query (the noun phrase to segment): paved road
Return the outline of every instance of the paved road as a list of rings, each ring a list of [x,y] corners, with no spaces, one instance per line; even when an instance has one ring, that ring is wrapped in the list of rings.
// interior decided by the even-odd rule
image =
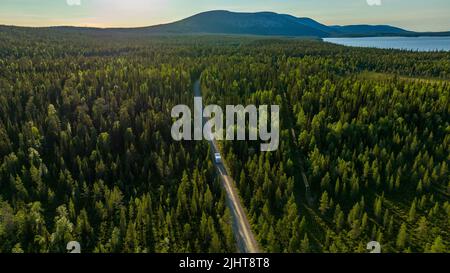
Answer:
[[[244,253],[259,253],[260,251],[251,228],[246,214],[240,201],[240,198],[235,187],[235,184],[233,180],[229,175],[223,163],[215,163],[214,154],[212,154],[213,157],[213,161],[218,172],[223,186],[226,190],[228,206],[230,210],[232,218],[233,230],[239,252]],[[198,79],[194,84],[194,96],[201,96],[200,83]],[[219,153],[217,143],[214,141],[209,141],[212,153]]]

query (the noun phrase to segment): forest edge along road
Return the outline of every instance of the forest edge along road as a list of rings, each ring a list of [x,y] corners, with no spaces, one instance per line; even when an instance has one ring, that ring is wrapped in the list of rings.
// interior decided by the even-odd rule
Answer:
[[[222,156],[220,163],[214,160],[214,164],[217,170],[226,193],[229,208],[231,213],[233,230],[239,252],[244,253],[259,253],[260,251],[246,214],[240,201],[240,198],[234,185],[234,180],[229,176],[224,164],[224,160]],[[201,97],[200,79],[194,83],[194,96]],[[216,153],[220,153],[217,144],[215,141],[208,141],[211,148],[213,158]],[[206,121],[203,118],[203,123]]]

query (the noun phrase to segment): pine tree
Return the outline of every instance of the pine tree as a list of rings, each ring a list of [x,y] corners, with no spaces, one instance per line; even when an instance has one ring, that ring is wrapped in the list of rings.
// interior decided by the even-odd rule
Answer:
[[[364,212],[363,217],[361,221],[361,229],[363,233],[366,230],[368,222],[368,216],[366,212]]]
[[[301,242],[301,249],[303,253],[309,253],[310,251],[310,246],[308,236],[306,232],[303,239]]]
[[[212,253],[218,253],[222,252],[222,249],[220,240],[218,235],[217,232],[213,231],[211,237],[210,249],[208,250]]]
[[[345,217],[343,212],[341,211],[338,215],[336,221],[336,227],[337,231],[341,231],[343,227],[345,221]]]
[[[379,219],[381,217],[382,207],[382,202],[381,198],[377,197],[375,200],[374,211],[375,216]]]
[[[327,212],[327,211],[329,207],[329,201],[328,194],[325,190],[325,192],[323,192],[322,196],[321,196],[319,209],[323,215],[324,214]]]
[[[423,185],[422,180],[419,180],[418,184],[416,188],[416,192],[419,194],[423,192]]]
[[[397,249],[398,247],[401,251],[402,250],[405,248],[407,237],[407,228],[405,223],[403,223],[400,228],[397,238],[396,243]]]
[[[415,201],[413,201],[408,214],[408,221],[411,222],[415,219],[416,215],[416,199],[413,200]]]
[[[139,244],[137,240],[136,227],[135,223],[130,222],[128,225],[128,226],[124,243],[124,251],[128,253],[132,253],[137,251],[138,249]]]
[[[430,252],[433,253],[444,253],[446,252],[446,248],[444,244],[443,243],[442,238],[441,236],[437,236],[432,246],[431,247]]]
[[[335,196],[339,196],[340,190],[340,181],[339,177],[336,181],[334,193],[335,193]]]
[[[24,253],[24,251],[23,251],[20,243],[16,243],[18,244],[15,244],[13,250],[12,248],[11,253],[15,254]]]
[[[300,241],[298,232],[293,231],[292,237],[289,242],[288,249],[289,252],[292,253],[298,252],[300,248]]]
[[[330,176],[328,172],[327,172],[323,178],[321,180],[321,189],[324,190],[329,190],[330,184]]]

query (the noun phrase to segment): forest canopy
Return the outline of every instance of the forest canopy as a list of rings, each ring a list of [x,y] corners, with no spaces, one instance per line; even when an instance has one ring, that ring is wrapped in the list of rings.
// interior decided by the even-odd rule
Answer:
[[[258,141],[222,141],[220,145],[224,160],[234,180],[260,246],[264,252],[365,252],[367,241],[380,241],[385,252],[450,252],[450,102],[450,53],[349,48],[312,40],[201,36],[195,37],[171,37],[99,36],[73,31],[28,29],[1,27],[0,36],[0,252],[66,252],[66,243],[73,240],[81,242],[83,252],[235,252],[236,248],[225,194],[217,177],[207,141],[173,141],[170,130],[173,122],[169,111],[177,104],[192,104],[194,82],[200,78],[205,102],[219,105],[280,104],[280,147],[276,152],[260,153]]]

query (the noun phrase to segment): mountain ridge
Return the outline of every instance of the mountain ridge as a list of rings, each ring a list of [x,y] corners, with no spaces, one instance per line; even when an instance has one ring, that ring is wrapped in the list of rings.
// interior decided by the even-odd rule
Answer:
[[[352,25],[333,25],[329,26],[307,17],[297,17],[287,14],[282,14],[268,11],[256,12],[235,12],[224,10],[213,10],[196,14],[180,20],[169,23],[150,26],[127,28],[106,28],[84,27],[57,26],[55,27],[41,27],[40,29],[44,28],[84,31],[92,31],[130,33],[137,33],[143,35],[169,35],[210,34],[243,35],[274,36],[307,37],[327,38],[334,37],[403,36],[421,36],[425,35],[436,36],[449,36],[450,32],[416,32],[389,25],[370,25],[366,24]]]

